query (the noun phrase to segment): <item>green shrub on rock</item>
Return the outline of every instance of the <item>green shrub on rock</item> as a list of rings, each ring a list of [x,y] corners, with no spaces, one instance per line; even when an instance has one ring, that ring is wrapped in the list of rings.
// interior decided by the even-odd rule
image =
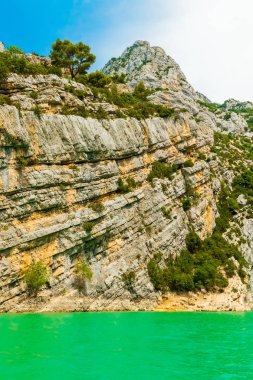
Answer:
[[[11,103],[9,98],[8,97],[8,96],[1,94],[0,95],[0,106],[2,105],[9,104]]]
[[[167,178],[167,179],[171,180],[172,178],[173,173],[176,171],[176,168],[165,163],[161,161],[156,161],[152,166],[152,168],[148,176],[148,181],[152,182],[151,181],[156,178],[163,179]]]
[[[26,284],[26,288],[29,295],[32,296],[36,297],[39,291],[43,287],[49,283],[49,278],[46,266],[44,265],[42,261],[38,261],[36,262],[32,262],[26,270],[24,274],[24,279]]]
[[[38,98],[38,92],[36,91],[31,91],[30,93],[30,97],[35,100],[39,99]]]
[[[171,219],[171,214],[169,210],[164,206],[162,206],[161,210],[165,218],[170,219]]]
[[[135,86],[135,88],[133,94],[135,97],[141,100],[146,100],[147,96],[151,94],[152,92],[151,90],[147,89],[142,81]]]
[[[10,73],[14,73],[22,75],[36,75],[43,74],[41,75],[55,74],[61,77],[61,69],[57,67],[44,65],[45,64],[40,64],[30,63],[26,58],[24,54],[17,53],[13,50],[5,51],[0,54],[0,81],[4,81]]]
[[[133,191],[133,190],[136,186],[136,183],[134,179],[132,178],[128,178],[125,183],[120,177],[117,182],[118,188],[117,187],[117,192],[123,194]]]
[[[243,169],[240,175],[236,176],[233,181],[233,187],[237,194],[241,193],[246,195],[253,196],[253,168],[243,168]]]
[[[4,82],[7,78],[9,73],[9,70],[6,64],[0,60],[0,82]]]
[[[87,79],[86,77],[87,81],[86,84],[92,86],[99,88],[103,88],[110,84],[112,81],[112,79],[108,76],[103,73],[104,72],[98,71],[96,71],[86,75]],[[83,84],[85,84],[84,82]]]
[[[147,268],[150,280],[154,287],[156,291],[164,291],[168,289],[165,278],[164,274],[164,270],[158,265],[156,260],[154,259],[152,259],[148,262],[147,267]]]
[[[186,245],[187,249],[182,250],[175,258],[171,257],[167,259],[165,264],[162,268],[156,256],[150,260],[147,267],[150,280],[156,290],[165,291],[169,290],[179,292],[198,290],[204,289],[208,291],[223,290],[228,284],[228,278],[232,277],[237,272],[244,282],[247,274],[244,269],[247,267],[247,263],[237,248],[233,245],[229,243],[217,232],[210,237],[202,241],[193,230],[186,237]],[[237,260],[238,267],[234,264],[233,260]]]
[[[188,233],[185,240],[186,246],[188,250],[190,253],[194,253],[200,250],[202,246],[202,244],[201,240],[198,235],[195,231],[192,231]]]
[[[94,211],[98,213],[104,212],[103,211],[105,208],[102,202],[99,201],[95,201],[91,203],[88,207],[92,209]]]
[[[73,287],[77,289],[79,293],[86,294],[87,292],[87,282],[91,281],[93,274],[93,273],[90,267],[84,258],[83,258],[78,261],[78,262],[75,267],[75,273],[73,279]]]
[[[41,108],[37,105],[33,108],[34,115],[40,120],[41,120],[42,116],[42,112]]]
[[[183,163],[183,167],[189,168],[187,167],[193,167],[194,165],[193,161],[189,160],[187,160]]]
[[[89,234],[90,234],[95,224],[95,223],[91,221],[87,221],[83,223],[83,229]]]
[[[182,206],[184,211],[186,211],[190,210],[192,203],[191,205],[191,200],[189,198],[185,198],[182,202]]]
[[[136,275],[134,271],[129,271],[122,274],[122,280],[124,284],[124,286],[128,291],[133,292],[134,289],[133,289],[136,278]]]

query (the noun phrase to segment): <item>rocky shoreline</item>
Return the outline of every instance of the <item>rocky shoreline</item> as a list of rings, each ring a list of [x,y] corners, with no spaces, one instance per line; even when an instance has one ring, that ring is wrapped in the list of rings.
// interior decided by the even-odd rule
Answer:
[[[74,291],[66,291],[64,294],[52,295],[49,290],[42,291],[37,298],[29,298],[24,294],[18,305],[14,299],[6,302],[0,307],[0,313],[18,313],[71,312],[88,312],[145,311],[166,311],[170,312],[177,311],[189,311],[224,312],[243,312],[253,310],[253,303],[251,294],[247,290],[246,285],[240,285],[238,277],[230,279],[229,286],[222,292],[191,292],[178,294],[170,292],[163,295],[156,293],[152,293],[146,297],[128,296],[123,295],[118,297],[92,296],[80,296]]]

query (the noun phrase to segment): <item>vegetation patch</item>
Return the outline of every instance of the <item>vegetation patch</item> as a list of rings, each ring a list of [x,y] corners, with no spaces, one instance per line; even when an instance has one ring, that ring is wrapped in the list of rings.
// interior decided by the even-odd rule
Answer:
[[[177,166],[173,165],[169,165],[161,161],[156,161],[152,166],[152,168],[149,174],[148,175],[148,181],[152,181],[156,178],[163,179],[167,178],[167,179],[171,180],[173,175],[177,170],[178,169]]]
[[[134,290],[134,286],[136,278],[136,273],[133,271],[127,271],[129,272],[125,272],[122,276],[122,279],[124,286],[128,291],[132,293]]]
[[[208,108],[209,111],[212,112],[216,112],[217,110],[221,110],[221,105],[217,104],[218,103],[206,102],[198,100],[196,101],[202,106]]]
[[[32,296],[36,297],[38,293],[45,285],[49,284],[49,278],[46,266],[44,265],[42,261],[38,261],[36,262],[32,262],[27,269],[24,274],[24,279],[26,284],[26,288],[29,295]]]
[[[88,207],[90,208],[94,211],[98,213],[99,213],[103,212],[105,208],[102,202],[98,201],[94,202],[92,202]]]
[[[187,168],[191,167],[195,166],[194,165],[193,161],[189,160],[187,160],[183,163],[183,167]]]
[[[191,199],[187,197],[188,198],[183,199],[182,204],[183,210],[186,211],[190,210],[190,209],[192,205]]]
[[[3,105],[7,104],[8,105],[12,104],[11,103],[9,97],[6,95],[0,94],[0,106]]]
[[[128,178],[125,183],[120,177],[117,182],[118,187],[117,188],[117,192],[122,194],[127,193],[133,191],[136,186],[137,186],[135,180],[132,178]]]
[[[39,64],[31,63],[27,60],[24,54],[21,50],[17,52],[17,51],[9,48],[9,49],[5,51],[0,53],[0,81],[5,81],[8,77],[10,73],[15,73],[26,76],[31,75],[36,75],[43,74],[41,75],[55,74],[61,77],[61,71],[59,68],[52,66],[48,66],[43,64]]]
[[[41,108],[37,105],[33,108],[34,115],[40,120],[41,120],[42,116],[42,112]]]
[[[213,235],[202,241],[194,231],[190,232],[186,237],[186,248],[176,257],[167,259],[161,266],[161,255],[157,255],[148,262],[148,271],[150,279],[156,290],[184,292],[185,291],[198,291],[202,289],[209,291],[222,291],[228,284],[228,279],[232,277],[237,273],[244,283],[247,276],[245,270],[248,265],[242,254],[235,245],[229,243],[222,235],[228,229],[231,220],[238,211],[240,207],[236,199],[239,194],[244,194],[251,199],[253,195],[253,173],[252,169],[243,168],[240,175],[236,176],[233,181],[233,190],[229,190],[223,183],[219,196],[218,208],[219,216],[216,220],[216,226]],[[186,212],[191,206],[191,200],[187,198],[183,202],[183,207]],[[240,238],[240,229],[234,231]]]
[[[244,268],[248,265],[242,255],[236,247],[230,244],[224,239],[220,233],[216,232],[210,237],[202,241],[195,232],[190,232],[186,238],[186,249],[182,250],[180,254],[174,258],[169,258],[163,267],[159,262],[160,257],[151,259],[147,266],[150,279],[156,290],[181,292],[188,291],[198,291],[202,289],[209,291],[220,291],[228,285],[228,278],[233,277],[237,271],[241,278],[244,282],[246,275]],[[237,269],[233,259],[237,260],[239,266]]]
[[[89,234],[90,234],[92,230],[95,225],[95,223],[91,221],[87,221],[83,223],[83,229]]]
[[[166,117],[171,117],[175,116],[175,111],[167,106],[157,105],[148,101],[147,96],[151,94],[154,91],[149,90],[142,86],[137,85],[133,93],[123,92],[124,93],[118,92],[117,86],[113,85],[108,88],[107,87],[99,88],[91,85],[91,89],[95,97],[100,101],[105,101],[118,107],[120,112],[121,112],[120,117],[132,117],[140,120],[140,119],[152,117],[157,116],[165,118]]]
[[[73,287],[78,290],[79,294],[85,294],[86,296],[87,290],[87,282],[91,281],[93,274],[93,273],[90,267],[84,258],[83,258],[78,261],[78,262],[75,267],[74,274],[73,283]]]
[[[161,210],[165,218],[170,219],[171,219],[171,214],[169,210],[164,206],[161,208]]]
[[[25,157],[21,156],[17,156],[16,160],[17,160],[18,165],[22,168],[25,168],[28,164],[28,159]]]

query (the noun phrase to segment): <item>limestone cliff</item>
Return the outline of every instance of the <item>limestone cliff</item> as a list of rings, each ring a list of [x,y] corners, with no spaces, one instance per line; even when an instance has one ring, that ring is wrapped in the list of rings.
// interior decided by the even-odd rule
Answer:
[[[224,118],[225,111],[211,112],[187,82],[178,65],[170,58],[160,67],[165,53],[159,48],[154,48],[150,57],[150,46],[138,41],[131,49],[126,50],[121,59],[122,69],[114,60],[105,67],[105,73],[127,73],[130,87],[136,85],[136,77],[152,87],[163,87],[150,96],[151,102],[169,105],[178,111],[174,116],[163,118],[155,117],[141,120],[115,117],[101,120],[59,114],[64,104],[98,107],[91,91],[80,84],[72,84],[76,89],[86,91],[86,96],[81,101],[75,94],[66,94],[67,79],[50,76],[42,76],[26,78],[15,75],[10,77],[2,88],[2,92],[9,95],[14,103],[18,101],[21,108],[10,105],[0,106],[0,310],[19,310],[29,309],[23,278],[24,269],[34,260],[44,260],[50,272],[50,289],[43,290],[40,295],[42,304],[51,300],[52,305],[49,309],[61,310],[66,299],[73,297],[74,306],[67,303],[66,309],[83,310],[142,308],[150,308],[157,304],[160,294],[155,291],[147,272],[147,262],[159,251],[164,259],[177,255],[185,245],[185,237],[192,227],[203,238],[213,233],[218,213],[216,203],[222,177],[220,170],[222,164],[211,150],[214,142],[214,130],[237,133],[243,133],[246,123],[239,115],[232,113],[230,118]],[[93,279],[88,285],[86,299],[75,298],[77,294],[72,287],[73,271],[79,256],[84,254],[93,272]],[[151,182],[147,180],[153,164],[159,160],[171,164],[178,164],[178,169],[171,179],[156,179]],[[134,179],[136,186],[127,193],[119,192],[119,178],[124,182]],[[124,285],[123,276],[131,271],[136,274],[134,286],[131,291]],[[189,210],[184,210],[182,203],[190,188],[196,195]],[[237,294],[243,309],[247,288],[239,280]],[[146,54],[145,65],[140,66],[138,49],[132,61],[132,54],[137,48]],[[44,114],[38,116],[31,110],[39,101]],[[157,67],[152,78],[147,73],[146,66]],[[26,94],[35,89],[40,94],[34,100]],[[108,113],[113,112],[106,102],[101,102]],[[188,168],[182,164],[190,159],[194,165]],[[35,305],[31,309],[44,307]]]

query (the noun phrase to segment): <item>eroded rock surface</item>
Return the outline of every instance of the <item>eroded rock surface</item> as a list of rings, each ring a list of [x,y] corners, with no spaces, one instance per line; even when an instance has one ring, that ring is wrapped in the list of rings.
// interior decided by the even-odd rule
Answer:
[[[183,247],[190,223],[204,237],[213,230],[216,210],[209,164],[197,159],[199,151],[208,152],[213,141],[213,132],[208,126],[198,125],[191,120],[183,118],[179,120],[154,118],[141,121],[133,119],[121,119],[100,121],[73,116],[45,115],[40,119],[31,112],[19,112],[15,107],[3,106],[0,110],[1,148],[1,216],[0,239],[1,302],[20,296],[24,290],[22,269],[34,258],[44,260],[50,268],[52,291],[71,285],[72,270],[78,255],[84,252],[91,265],[94,275],[88,291],[92,295],[101,293],[107,297],[128,294],[122,281],[122,274],[130,270],[136,271],[137,276],[135,291],[139,297],[152,296],[153,288],[148,278],[146,264],[155,252],[162,252],[166,257],[179,251]],[[172,180],[154,180],[154,186],[147,179],[152,163],[160,159],[173,163],[182,163],[191,156],[195,163],[193,167],[176,171]],[[182,209],[182,200],[189,186],[199,193],[199,200],[188,213]],[[119,177],[126,180],[133,177],[138,187],[126,194],[119,194],[117,190]],[[90,207],[94,201],[103,203],[103,211],[97,212]],[[90,234],[86,231],[83,224],[88,221],[95,222]],[[170,210],[171,219],[165,218],[162,211],[163,205]]]

